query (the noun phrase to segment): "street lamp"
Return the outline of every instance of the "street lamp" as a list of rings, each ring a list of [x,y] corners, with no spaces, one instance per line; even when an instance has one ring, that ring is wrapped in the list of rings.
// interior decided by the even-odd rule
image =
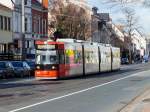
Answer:
[[[22,0],[21,5],[22,12],[21,10],[22,13],[21,14],[22,19],[21,17],[22,21],[21,23],[23,24],[21,24],[22,28],[21,27],[22,31],[22,53],[21,51],[22,55],[22,59],[23,61],[26,57],[25,43],[25,13],[24,0]]]
[[[20,50],[22,56],[22,60],[24,60],[26,57],[25,42],[25,13],[24,0],[21,0],[21,9],[20,7],[21,11],[21,36],[22,44],[22,48]],[[12,0],[11,1],[14,6],[16,5],[14,1]]]

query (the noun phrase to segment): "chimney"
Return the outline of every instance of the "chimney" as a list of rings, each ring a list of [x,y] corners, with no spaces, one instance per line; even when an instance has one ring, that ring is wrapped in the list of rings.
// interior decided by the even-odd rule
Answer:
[[[92,9],[93,13],[93,15],[97,15],[98,8],[97,7],[93,7]]]
[[[48,9],[48,0],[42,0],[42,4],[44,8]]]

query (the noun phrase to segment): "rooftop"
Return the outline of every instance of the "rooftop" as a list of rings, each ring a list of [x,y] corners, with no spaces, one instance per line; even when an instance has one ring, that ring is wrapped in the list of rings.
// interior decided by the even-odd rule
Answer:
[[[8,7],[0,3],[0,10],[10,11],[12,10]]]

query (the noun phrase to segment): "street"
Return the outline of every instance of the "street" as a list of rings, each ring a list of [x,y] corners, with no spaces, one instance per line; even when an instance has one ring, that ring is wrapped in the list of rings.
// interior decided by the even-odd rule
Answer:
[[[0,112],[118,112],[125,106],[129,103],[136,97],[142,93],[148,88],[150,87],[150,78],[149,73],[150,73],[149,69],[150,65],[148,64],[138,64],[136,65],[122,66],[120,71],[117,71],[109,73],[103,73],[85,77],[85,78],[80,77],[61,80],[53,81],[55,80],[49,80],[37,81],[33,79],[24,79],[16,81],[2,82],[0,85]]]
[[[0,0],[0,112],[150,112],[150,35],[149,31],[150,27],[149,22],[150,17],[149,13],[150,5],[150,0],[93,0],[13,0]]]

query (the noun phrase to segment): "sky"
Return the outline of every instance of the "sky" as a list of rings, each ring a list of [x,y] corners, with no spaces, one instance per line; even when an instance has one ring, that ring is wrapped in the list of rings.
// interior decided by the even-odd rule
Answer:
[[[121,12],[120,8],[121,8],[120,6],[116,6],[112,8],[107,4],[105,4],[104,5],[103,0],[88,0],[88,4],[92,7],[95,6],[99,8],[99,12],[102,13],[110,13],[110,15],[112,19],[115,24],[119,24],[119,23],[118,19],[119,21],[122,17],[123,18],[122,12]],[[150,15],[149,11],[150,13],[150,8],[145,8],[141,6],[136,4],[137,5],[131,5],[131,7],[135,9],[137,16],[138,18],[139,16],[139,22],[140,26],[144,27],[140,30],[147,35],[147,34],[150,35]],[[10,7],[12,7],[12,5],[11,0],[0,0],[0,3],[2,3]]]
[[[110,5],[106,4],[105,5],[102,1],[104,0],[88,0],[88,3],[92,6],[98,7],[100,13],[110,13],[110,15],[112,19],[115,24],[119,24],[120,23],[119,20],[125,16],[123,15],[121,10],[121,6],[116,6],[112,8]],[[150,33],[150,8],[148,8],[144,7],[139,4],[133,4],[128,6],[132,7],[135,10],[136,14],[136,15],[139,19],[138,22],[139,20],[139,25],[143,27],[139,30],[147,35],[149,35]]]
[[[0,3],[2,3],[6,5],[7,6],[12,7],[11,0],[0,0]]]

